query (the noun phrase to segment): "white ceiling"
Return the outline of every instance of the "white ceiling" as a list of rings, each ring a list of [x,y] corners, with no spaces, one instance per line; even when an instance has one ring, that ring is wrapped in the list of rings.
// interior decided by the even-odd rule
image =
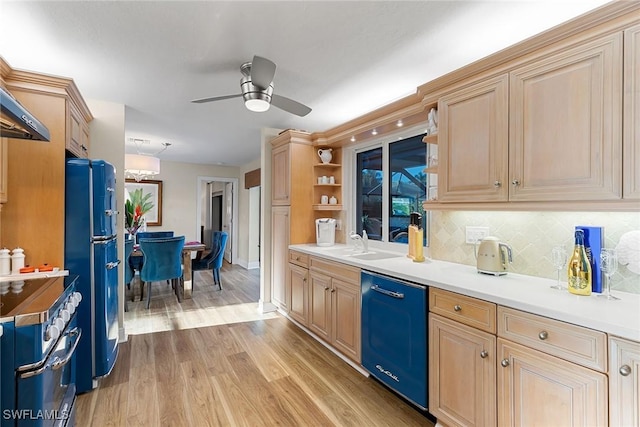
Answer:
[[[240,165],[260,157],[260,129],[266,127],[324,131],[416,91],[417,86],[605,3],[605,0],[481,1],[256,1],[175,1],[100,2],[92,1],[0,1],[0,53],[12,67],[73,78],[85,98],[126,104],[126,138],[150,139],[148,152],[159,151],[167,141],[173,145],[158,157],[162,159],[194,163]],[[263,114],[245,110],[241,97],[207,104],[190,104],[191,99],[240,93],[240,65],[258,54],[277,63],[273,92],[310,106],[314,110],[302,119],[273,107]],[[127,141],[127,152],[136,152],[134,145]]]

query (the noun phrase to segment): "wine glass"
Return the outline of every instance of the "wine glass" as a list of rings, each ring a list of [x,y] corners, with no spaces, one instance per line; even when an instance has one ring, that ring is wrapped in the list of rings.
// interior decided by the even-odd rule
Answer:
[[[606,289],[605,293],[599,294],[598,297],[604,297],[611,300],[618,300],[619,298],[612,295],[611,292],[611,277],[616,273],[618,266],[618,259],[617,252],[613,249],[607,248],[603,248],[600,253],[601,269],[606,278]]]
[[[560,283],[560,275],[561,271],[565,268],[567,263],[568,257],[566,249],[564,245],[557,245],[552,248],[551,256],[551,260],[553,265],[557,271],[557,284],[551,286],[551,288],[560,290],[564,290]]]

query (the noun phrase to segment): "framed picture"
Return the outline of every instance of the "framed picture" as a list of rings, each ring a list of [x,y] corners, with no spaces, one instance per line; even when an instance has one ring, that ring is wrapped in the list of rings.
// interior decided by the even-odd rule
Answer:
[[[132,179],[125,179],[125,199],[128,198],[129,192],[138,189],[142,189],[143,195],[150,193],[151,195],[150,200],[153,206],[148,212],[144,214],[145,222],[147,226],[162,226],[162,181],[156,180],[143,180],[138,182]]]

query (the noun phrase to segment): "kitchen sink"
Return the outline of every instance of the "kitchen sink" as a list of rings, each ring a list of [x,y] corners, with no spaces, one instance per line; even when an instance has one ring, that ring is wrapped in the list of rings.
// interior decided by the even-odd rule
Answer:
[[[363,260],[379,260],[392,258],[401,257],[401,254],[382,252],[376,252],[368,251],[370,252],[347,255],[346,256]]]

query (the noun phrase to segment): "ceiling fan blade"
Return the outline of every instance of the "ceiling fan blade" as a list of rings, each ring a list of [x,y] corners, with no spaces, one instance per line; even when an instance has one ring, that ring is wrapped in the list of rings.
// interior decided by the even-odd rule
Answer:
[[[276,64],[271,61],[270,60],[256,55],[253,58],[251,65],[251,76],[252,84],[260,88],[265,89],[269,87],[273,80],[275,73],[276,68]]]
[[[195,103],[204,103],[222,100],[233,98],[242,97],[242,94],[233,94],[235,95],[230,95],[214,97],[205,98],[193,100],[190,102]]]
[[[272,100],[271,104],[283,110],[288,112],[302,117],[306,115],[313,110],[309,107],[304,105],[298,102],[285,97],[274,94],[272,96]]]

